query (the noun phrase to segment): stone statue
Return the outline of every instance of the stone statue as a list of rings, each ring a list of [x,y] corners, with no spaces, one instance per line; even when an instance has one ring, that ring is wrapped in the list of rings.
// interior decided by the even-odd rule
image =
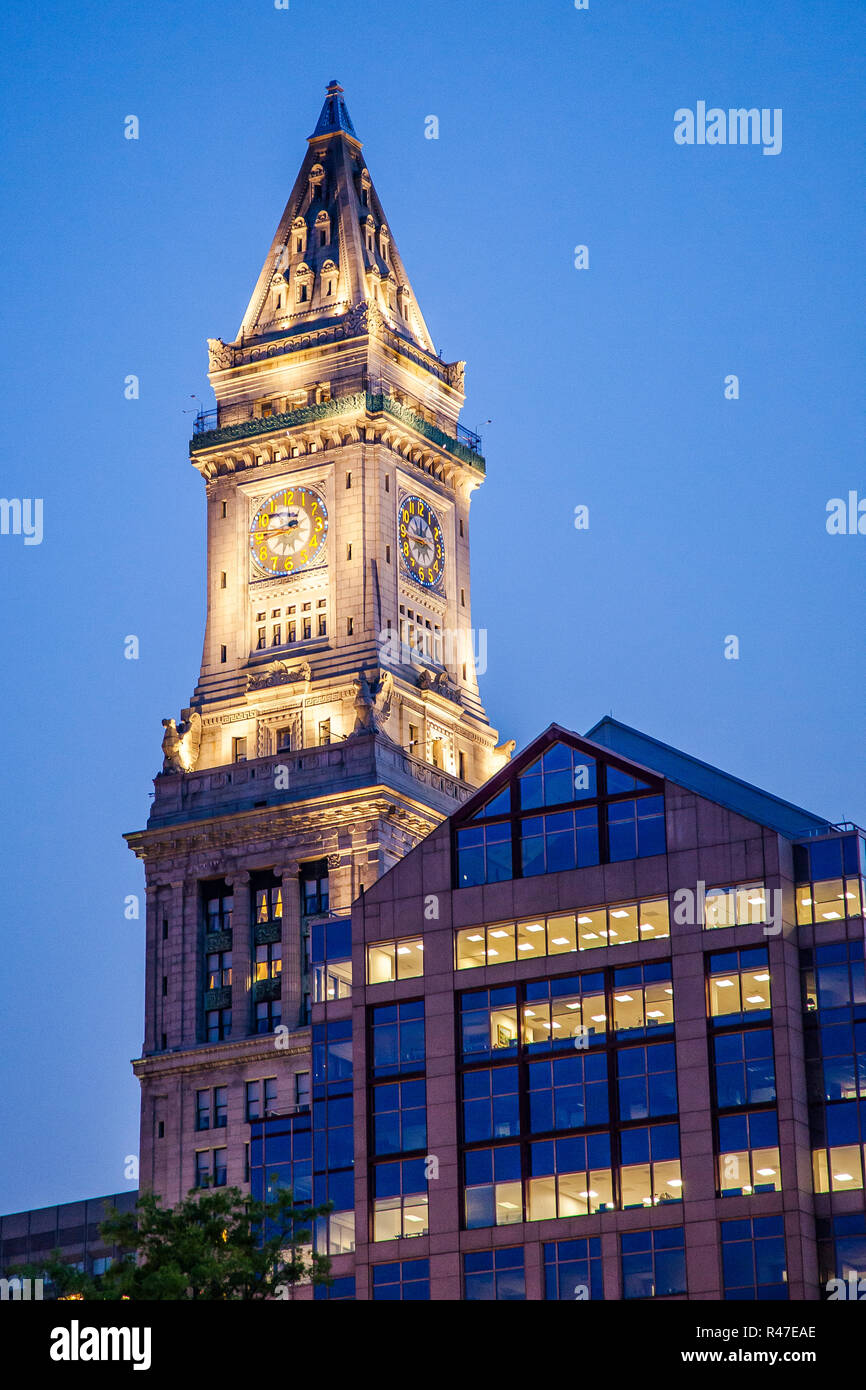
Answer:
[[[503,757],[504,760],[510,760],[516,747],[516,739],[511,739],[495,747],[493,751]]]
[[[421,670],[418,679],[419,688],[422,692],[431,691],[456,703],[460,703],[460,696],[459,689],[451,684],[447,671],[443,670],[437,673],[432,673],[426,667]]]
[[[209,338],[207,342],[209,355],[209,371],[226,369],[233,365],[233,353],[231,348],[218,338]]]
[[[253,690],[286,684],[299,684],[303,695],[308,694],[311,680],[311,666],[307,660],[292,669],[285,661],[276,661],[247,676],[247,690]]]
[[[163,760],[163,773],[189,772],[195,769],[198,757],[201,737],[202,720],[199,712],[186,708],[182,713],[182,722],[178,726],[173,718],[161,720],[165,731],[162,742]]]
[[[389,719],[394,693],[393,675],[388,671],[375,670],[371,674],[370,679],[364,671],[360,672],[354,683],[353,689],[356,717],[353,733],[376,732],[383,732],[382,725]]]
[[[465,369],[466,365],[465,361],[457,361],[459,362],[445,364],[445,378],[447,383],[454,389],[462,393],[465,388]]]

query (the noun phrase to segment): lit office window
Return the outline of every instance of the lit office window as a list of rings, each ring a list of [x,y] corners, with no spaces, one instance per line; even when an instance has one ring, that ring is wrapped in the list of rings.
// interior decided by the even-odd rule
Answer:
[[[720,1116],[718,1122],[719,1146],[719,1191],[722,1196],[744,1195],[781,1190],[781,1179],[777,1116],[775,1109]]]
[[[423,1235],[428,1232],[427,1187],[424,1158],[417,1158],[375,1164],[373,1171],[373,1210],[374,1242]]]
[[[717,1025],[740,1022],[758,1022],[770,1018],[771,1000],[771,980],[766,947],[713,954],[709,956],[708,979],[709,1015]]]
[[[661,1203],[680,1202],[683,1196],[679,1144],[679,1126],[675,1124],[661,1124],[642,1127],[623,1129],[620,1133],[622,1209],[657,1206]]]
[[[423,975],[423,941],[419,936],[369,944],[367,948],[367,983],[372,984],[419,977]]]
[[[535,1221],[578,1216],[614,1209],[613,1176],[609,1133],[589,1135],[539,1141],[530,1144],[529,1161],[529,1176],[526,1184],[527,1220]]]

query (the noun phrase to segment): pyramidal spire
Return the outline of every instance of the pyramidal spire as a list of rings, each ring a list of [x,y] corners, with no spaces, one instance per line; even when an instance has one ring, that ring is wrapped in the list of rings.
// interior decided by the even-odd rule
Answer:
[[[327,87],[327,94],[312,138],[342,130],[355,138],[356,134],[343,97],[343,89],[335,79]]]
[[[374,186],[339,83],[328,83],[324,104],[290,196],[242,322],[239,337],[247,345],[252,340],[301,335],[362,311],[379,316],[389,331],[435,356],[434,344],[418,306],[391,229]]]

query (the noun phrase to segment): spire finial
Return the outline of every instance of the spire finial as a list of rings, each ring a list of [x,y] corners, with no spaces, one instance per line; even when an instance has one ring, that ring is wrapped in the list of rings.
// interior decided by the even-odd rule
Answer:
[[[331,80],[326,89],[326,96],[318,122],[311,139],[324,135],[342,131],[357,139],[353,125],[347,109],[343,94],[344,90],[337,80]]]

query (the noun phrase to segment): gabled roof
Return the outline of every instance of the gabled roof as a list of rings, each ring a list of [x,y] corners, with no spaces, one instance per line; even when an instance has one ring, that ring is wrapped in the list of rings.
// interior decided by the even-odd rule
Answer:
[[[655,739],[608,716],[597,722],[588,732],[586,737],[601,746],[656,772],[676,784],[791,839],[797,839],[814,832],[831,828],[827,820]]]
[[[628,757],[609,749],[553,722],[546,730],[535,738],[468,799],[450,819],[456,824],[473,818],[480,808],[496,797],[507,782],[533,764],[554,744],[563,743],[596,759],[602,759],[621,768],[625,772],[661,789],[662,774],[649,767],[636,763]]]

